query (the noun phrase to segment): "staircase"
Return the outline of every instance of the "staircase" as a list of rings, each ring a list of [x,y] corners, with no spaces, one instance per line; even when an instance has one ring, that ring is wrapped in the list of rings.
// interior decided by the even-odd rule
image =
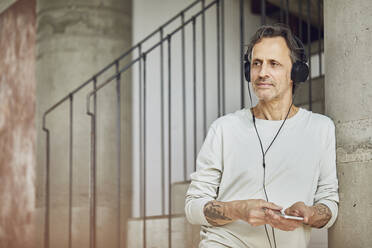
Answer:
[[[107,241],[114,247],[197,247],[200,227],[188,224],[184,216],[184,198],[189,182],[189,174],[195,170],[195,159],[211,122],[222,115],[250,105],[246,96],[247,86],[243,79],[242,60],[247,39],[261,22],[279,22],[288,13],[288,21],[308,44],[309,54],[319,54],[313,50],[321,46],[322,28],[317,28],[313,17],[307,27],[305,19],[291,7],[288,11],[277,1],[253,1],[196,0],[89,79],[53,105],[43,114],[43,130],[45,134],[45,157],[46,165],[45,198],[44,221],[44,248],[59,247],[55,237],[65,235],[69,237],[69,248],[79,243],[79,247],[99,248]],[[65,125],[70,127],[65,135],[71,139],[67,150],[72,154],[74,137],[75,114],[79,113],[86,122],[90,133],[86,143],[87,150],[74,152],[89,155],[87,179],[70,177],[70,181],[77,180],[89,181],[89,194],[78,194],[82,206],[76,207],[71,203],[75,193],[71,185],[68,192],[69,206],[60,211],[68,219],[67,228],[55,229],[58,215],[49,197],[59,191],[50,191],[52,179],[49,172],[52,165],[54,135],[49,124],[58,109],[67,105],[70,118]],[[124,136],[120,85],[129,82],[133,85],[133,158],[131,169],[123,168],[122,145],[129,139]],[[309,78],[311,83],[300,88],[296,100],[299,105],[321,113],[324,111],[324,78],[321,69],[318,78]],[[97,178],[103,163],[101,154],[105,152],[116,158],[116,167],[111,168],[117,173],[117,179],[100,182]],[[116,122],[117,137],[109,137],[112,146],[106,147],[100,141],[106,138],[104,128],[107,122]],[[113,117],[108,118],[101,108],[108,99],[117,101],[118,105],[112,110]],[[132,211],[129,217],[123,214],[123,202],[129,199],[127,192],[131,192]],[[85,224],[78,227],[85,239],[81,244],[74,233],[74,221]],[[126,169],[133,172],[133,182],[129,187],[122,178]],[[76,110],[73,103],[78,97],[84,101],[85,113]],[[108,187],[111,194],[100,194],[100,187]],[[107,202],[116,207],[114,212],[104,206]],[[260,15],[255,14],[255,6],[261,6]],[[319,13],[312,9],[311,17]],[[72,155],[68,162],[72,169]],[[108,233],[106,238],[101,232]]]

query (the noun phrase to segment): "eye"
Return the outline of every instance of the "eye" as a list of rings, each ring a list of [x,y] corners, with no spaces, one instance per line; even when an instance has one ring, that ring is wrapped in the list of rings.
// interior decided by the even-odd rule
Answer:
[[[280,65],[280,64],[274,61],[272,61],[271,64],[273,67],[276,67]]]
[[[253,66],[260,66],[262,64],[258,61],[254,61],[253,64]]]

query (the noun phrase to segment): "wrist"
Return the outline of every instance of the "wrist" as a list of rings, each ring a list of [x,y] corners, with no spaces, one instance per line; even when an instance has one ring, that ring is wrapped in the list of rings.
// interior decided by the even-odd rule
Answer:
[[[332,213],[328,207],[328,206],[325,205],[321,203],[315,205],[312,207],[313,215],[311,219],[310,217],[309,224],[311,226],[317,228],[321,228],[326,225],[331,218],[332,217]]]
[[[314,217],[316,212],[315,206],[308,206],[308,219],[307,224],[311,226],[314,221]]]
[[[231,202],[226,202],[224,203],[228,214],[229,216],[232,220],[236,220],[239,219],[239,214],[237,210],[239,209],[237,207],[238,201],[229,201]]]

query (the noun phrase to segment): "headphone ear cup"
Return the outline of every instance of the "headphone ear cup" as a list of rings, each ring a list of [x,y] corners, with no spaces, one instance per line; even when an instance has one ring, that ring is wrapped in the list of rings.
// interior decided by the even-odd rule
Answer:
[[[244,64],[244,71],[245,79],[248,81],[246,82],[250,82],[250,63],[249,61],[245,61]]]
[[[296,61],[292,66],[291,74],[291,78],[293,82],[293,83],[297,83],[304,82],[306,81],[309,74],[309,69],[306,63],[300,61]]]

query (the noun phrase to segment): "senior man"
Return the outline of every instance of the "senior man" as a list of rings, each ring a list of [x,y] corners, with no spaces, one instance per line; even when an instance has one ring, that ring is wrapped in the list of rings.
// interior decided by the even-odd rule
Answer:
[[[266,26],[259,28],[252,38],[247,51],[246,77],[251,83],[259,102],[255,107],[243,109],[219,118],[212,123],[197,158],[197,170],[191,176],[191,183],[186,196],[185,212],[190,223],[202,225],[200,234],[201,240],[199,247],[203,248],[234,247],[243,247],[258,248],[262,247],[299,248],[307,246],[310,238],[311,228],[329,228],[336,220],[338,209],[338,185],[335,156],[335,128],[331,118],[297,107],[293,103],[293,95],[296,84],[306,79],[308,71],[303,45],[291,32],[288,27],[281,25]],[[284,218],[284,214],[304,218],[300,220]]]

